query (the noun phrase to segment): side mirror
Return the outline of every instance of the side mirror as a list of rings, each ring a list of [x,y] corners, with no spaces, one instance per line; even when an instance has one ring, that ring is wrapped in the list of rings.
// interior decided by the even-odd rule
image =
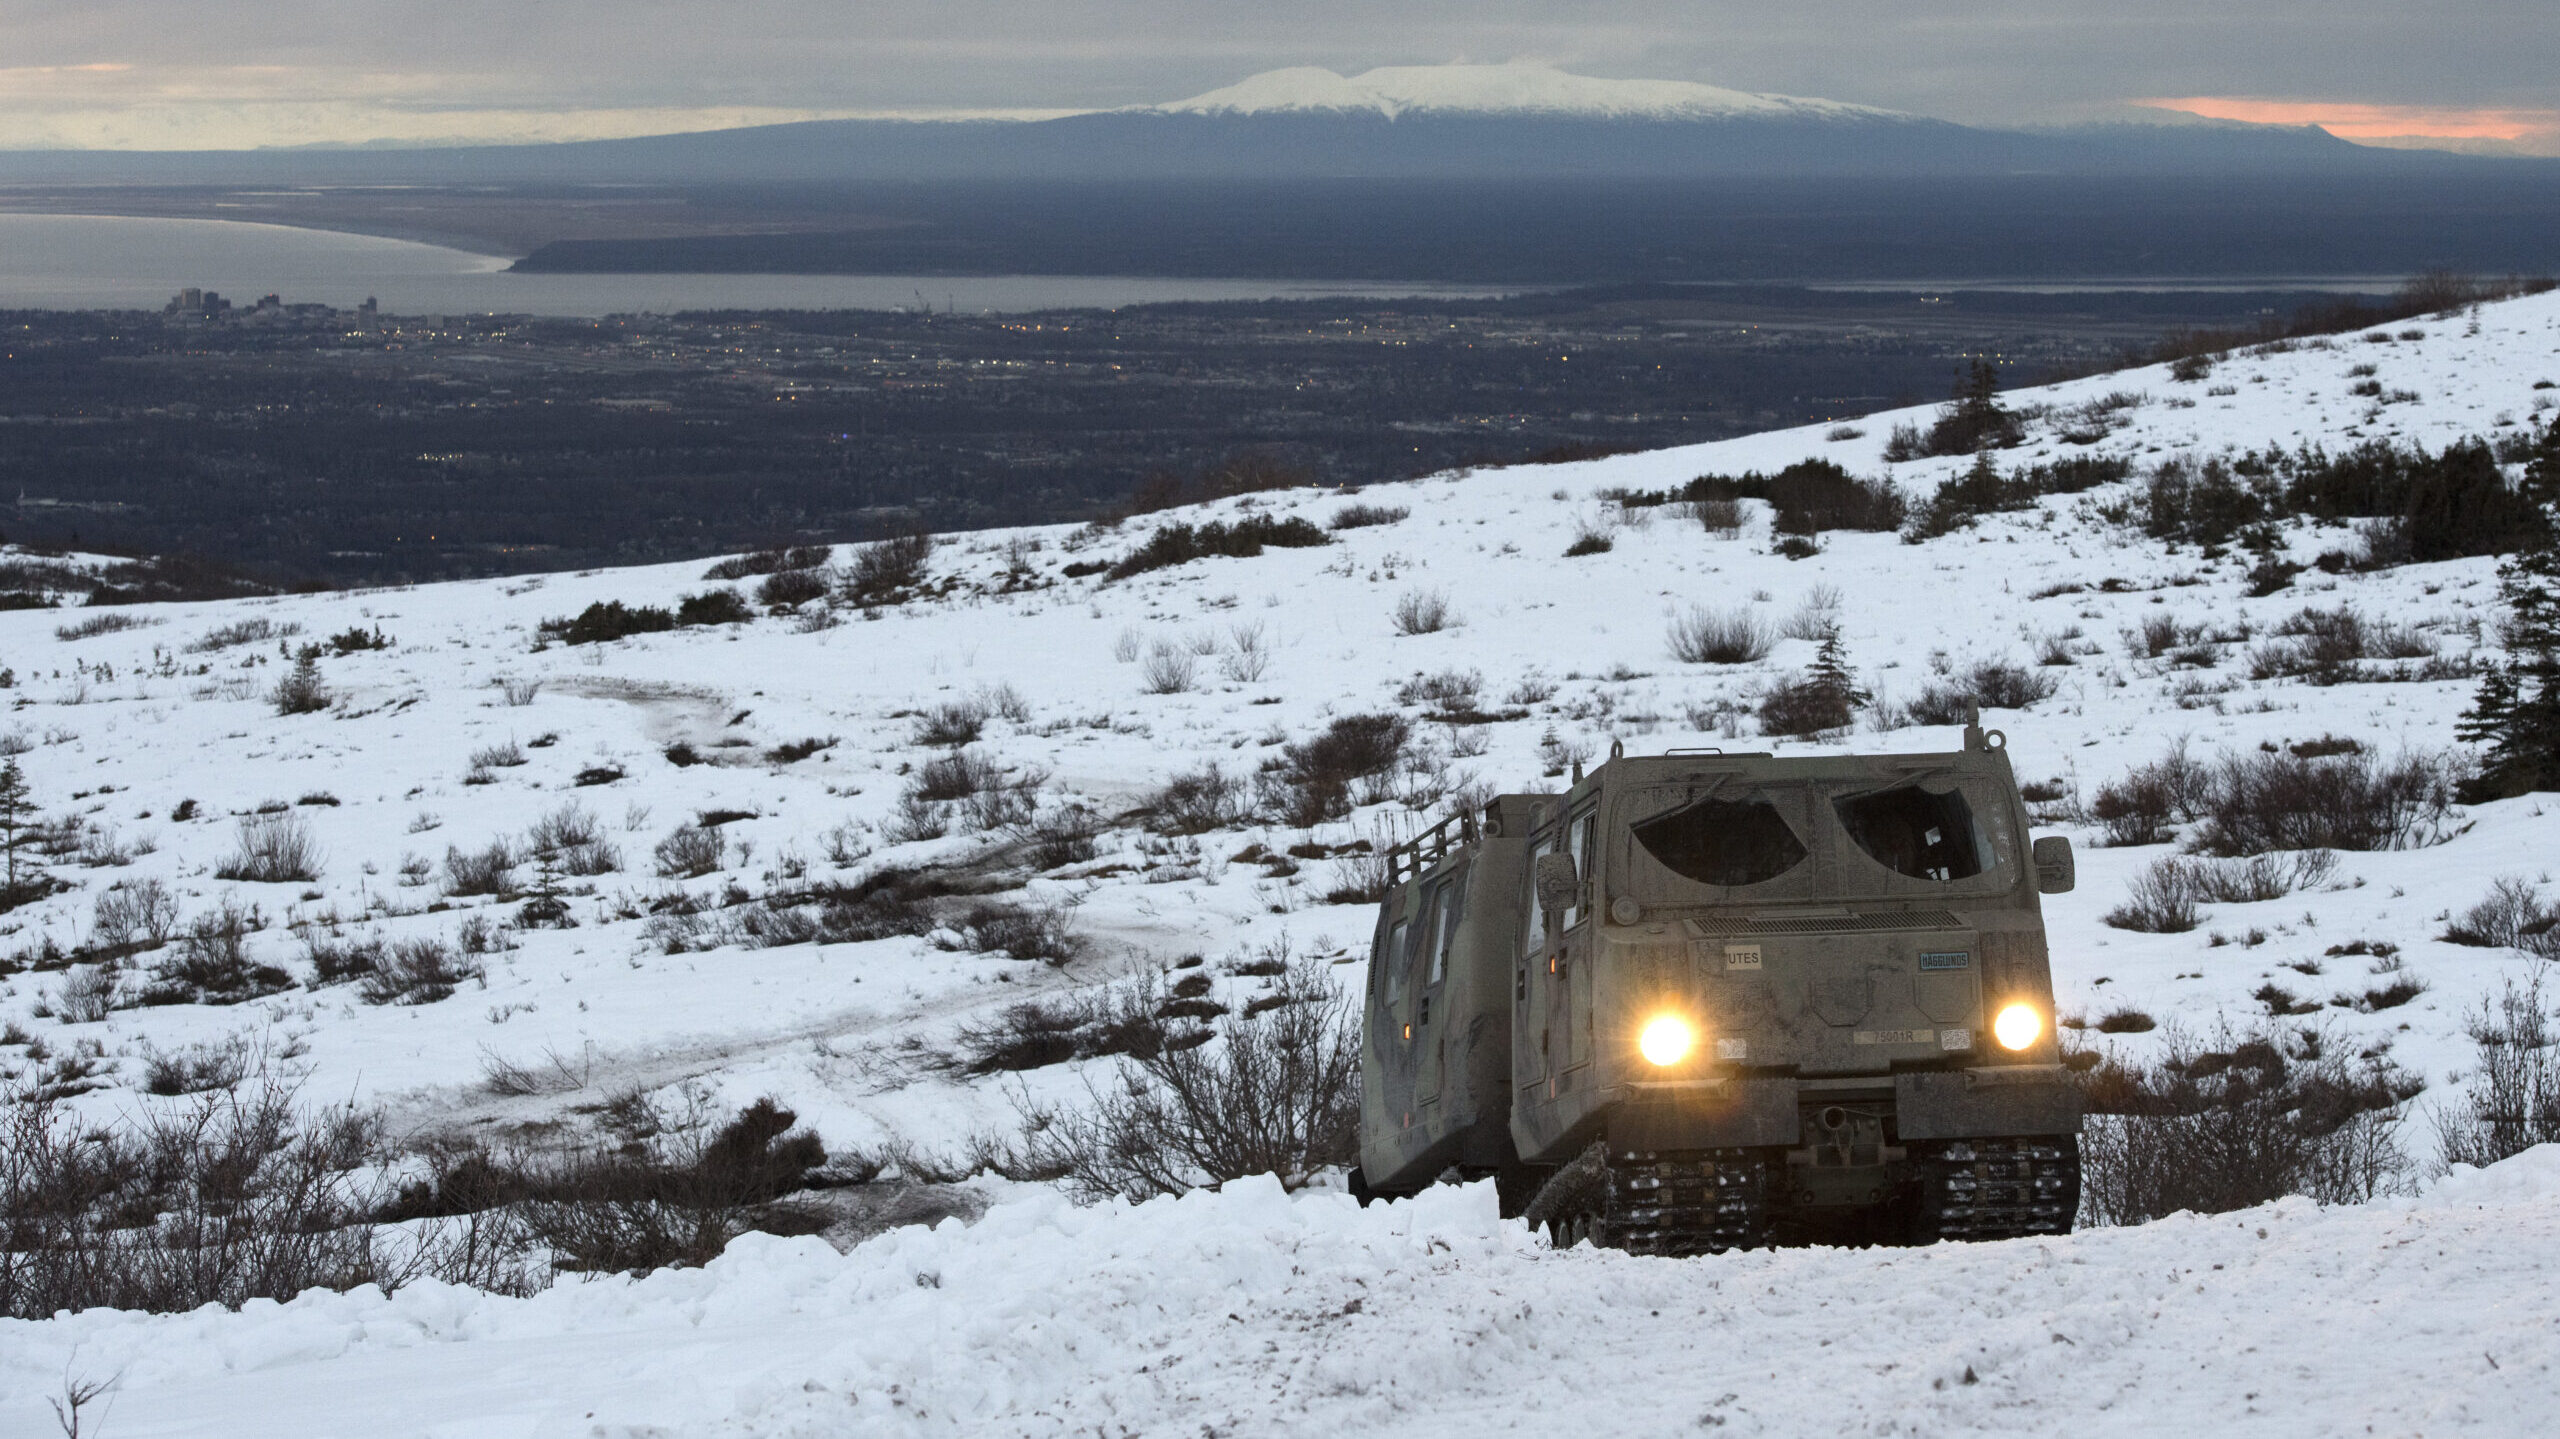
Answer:
[[[1532,879],[1535,893],[1541,909],[1550,912],[1559,912],[1576,907],[1579,900],[1581,883],[1573,857],[1566,852],[1552,852],[1539,857],[1535,862]]]
[[[2058,894],[2070,892],[2076,885],[2076,866],[2069,839],[2061,836],[2049,836],[2034,840],[2032,851],[2038,889],[2042,894]]]

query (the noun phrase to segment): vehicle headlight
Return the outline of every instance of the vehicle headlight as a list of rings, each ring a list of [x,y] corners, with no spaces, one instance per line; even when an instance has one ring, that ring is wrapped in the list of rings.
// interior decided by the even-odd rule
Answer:
[[[1695,1044],[1694,1028],[1688,1020],[1675,1014],[1662,1014],[1648,1021],[1640,1032],[1638,1047],[1643,1057],[1656,1066],[1667,1067],[1678,1063],[1689,1056]]]
[[[2000,1045],[2010,1050],[2023,1050],[2036,1042],[2043,1032],[2044,1020],[2033,1006],[2023,1003],[2014,1003],[2003,1008],[1994,1019],[1993,1032]]]

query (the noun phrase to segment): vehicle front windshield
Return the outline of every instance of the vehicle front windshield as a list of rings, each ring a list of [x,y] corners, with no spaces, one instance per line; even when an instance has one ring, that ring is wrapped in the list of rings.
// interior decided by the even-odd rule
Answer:
[[[1835,796],[1832,807],[1845,833],[1862,853],[1900,876],[1943,883],[1977,876],[1998,864],[1998,852],[1961,789],[1951,784],[1933,786],[1925,782],[1910,782],[1883,789]]]
[[[1974,890],[2012,873],[2015,822],[1995,788],[1968,776],[1924,771],[1882,779],[1814,778],[1788,783],[1698,782],[1647,786],[1627,796],[1619,813],[1628,890],[1646,899],[1677,902],[1702,887],[1763,901],[1912,895],[1941,885]]]
[[[1634,824],[1633,837],[1646,854],[1676,875],[1700,883],[1725,887],[1740,887],[1764,883],[1790,871],[1804,860],[1809,852],[1774,804],[1765,798],[1748,794],[1727,798],[1709,796],[1691,799]]]

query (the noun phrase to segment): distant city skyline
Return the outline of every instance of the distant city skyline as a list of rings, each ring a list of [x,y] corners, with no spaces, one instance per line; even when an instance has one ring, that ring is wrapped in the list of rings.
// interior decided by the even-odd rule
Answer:
[[[1385,11],[1349,0],[1281,0],[1249,7],[1150,0],[875,0],[855,8],[838,0],[549,0],[536,6],[487,0],[286,0],[251,8],[219,0],[148,0],[112,5],[23,0],[0,19],[0,147],[162,149],[580,139],[848,116],[1058,113],[1172,101],[1294,64],[1354,73],[1377,66],[1531,60],[1602,78],[1677,80],[1883,106],[1972,124],[2025,125],[2160,117],[2167,110],[2259,123],[2318,124],[2354,141],[2560,154],[2560,42],[2545,0],[2446,0],[2421,8],[2395,0],[2102,3],[2097,0],[1812,0],[1779,12],[1742,0],[1596,0],[1569,13],[1525,0],[1422,0]]]

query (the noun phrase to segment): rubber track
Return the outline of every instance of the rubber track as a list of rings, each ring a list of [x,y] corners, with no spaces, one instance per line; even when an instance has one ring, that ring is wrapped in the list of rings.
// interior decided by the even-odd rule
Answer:
[[[2077,1136],[2059,1137],[1952,1141],[1937,1145],[1922,1160],[1923,1208],[1939,1239],[1984,1240],[2070,1232],[2078,1210],[2081,1178]]]
[[[1765,1246],[1769,1242],[1768,1163],[1763,1157],[1745,1150],[1615,1154],[1608,1163],[1609,1190],[1595,1235],[1602,1243],[1631,1253],[1681,1257]]]

